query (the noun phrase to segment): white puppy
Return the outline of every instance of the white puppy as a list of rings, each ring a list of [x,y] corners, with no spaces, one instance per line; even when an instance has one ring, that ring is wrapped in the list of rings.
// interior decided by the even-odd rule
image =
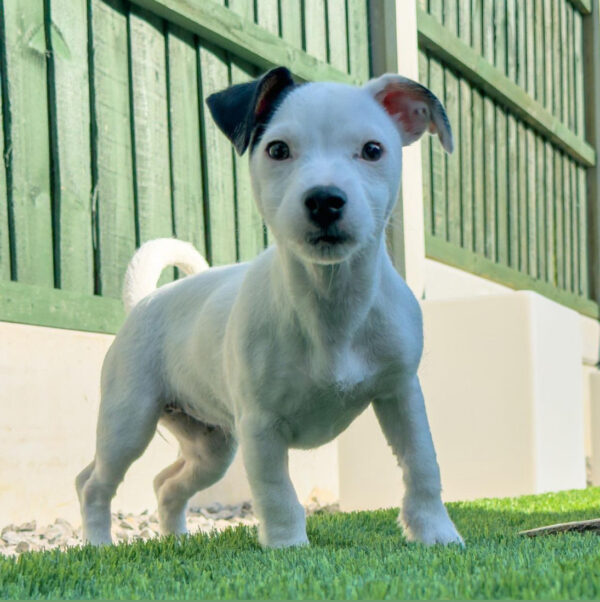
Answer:
[[[403,77],[389,74],[370,81],[363,88],[331,83],[294,84],[287,69],[277,67],[256,81],[229,88],[207,99],[215,121],[241,154],[249,147],[252,183],[258,207],[277,242],[251,262],[206,270],[153,291],[162,268],[175,264],[192,273],[206,268],[204,260],[190,245],[172,240],[151,241],[142,246],[129,265],[125,286],[125,302],[132,310],[105,358],[95,458],[78,476],[76,484],[82,510],[84,538],[95,544],[110,543],[110,501],[129,466],[145,450],[160,420],[180,441],[181,456],[154,479],[162,533],[185,533],[185,504],[194,493],[215,483],[224,474],[240,444],[260,524],[259,540],[266,547],[306,545],[305,514],[288,475],[288,449],[320,446],[338,435],[371,403],[403,471],[406,488],[401,517],[407,539],[428,544],[462,542],[440,498],[440,476],[417,373],[422,350],[422,319],[418,302],[394,268],[386,250],[384,231],[398,193],[403,147],[427,132],[436,133],[447,152],[452,150],[452,134],[443,106],[429,90]]]

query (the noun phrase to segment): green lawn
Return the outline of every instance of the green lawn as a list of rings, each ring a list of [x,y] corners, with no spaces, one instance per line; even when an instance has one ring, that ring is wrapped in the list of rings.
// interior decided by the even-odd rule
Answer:
[[[592,533],[555,535],[531,539],[516,535],[519,530],[551,523],[600,517],[600,487],[583,490],[509,499],[493,499],[447,505],[466,541],[466,548],[429,548],[416,544],[407,544],[395,525],[396,510],[313,516],[308,521],[310,548],[273,551],[260,550],[252,529],[238,528],[213,536],[197,536],[178,540],[171,538],[102,549],[80,548],[64,552],[29,553],[15,559],[0,559],[0,598],[341,598],[489,598],[598,598],[600,594],[600,537]]]

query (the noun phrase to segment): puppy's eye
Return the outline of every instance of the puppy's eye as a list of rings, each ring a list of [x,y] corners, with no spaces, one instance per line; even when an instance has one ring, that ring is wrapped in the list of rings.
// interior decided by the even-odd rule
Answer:
[[[281,141],[274,141],[269,143],[266,149],[266,151],[269,157],[277,161],[281,161],[289,158],[290,154],[290,150],[288,146],[285,142]]]
[[[362,149],[362,153],[361,154],[362,158],[368,161],[376,161],[380,159],[383,153],[383,149],[381,144],[375,141],[370,141],[365,143]]]

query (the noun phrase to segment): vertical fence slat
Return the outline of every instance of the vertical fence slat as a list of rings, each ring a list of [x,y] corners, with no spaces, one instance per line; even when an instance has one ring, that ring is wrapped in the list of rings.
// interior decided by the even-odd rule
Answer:
[[[545,200],[545,184],[544,177],[545,167],[543,137],[535,136],[534,140],[535,146],[535,155],[536,159],[535,166],[535,170],[531,175],[535,177],[536,197],[536,230],[537,252],[537,275],[541,280],[546,280],[546,236],[547,222]]]
[[[461,114],[460,123],[460,185],[461,216],[462,226],[462,236],[461,245],[469,250],[473,250],[473,186],[472,157],[473,153],[472,144],[472,134],[473,130],[472,119],[473,104],[471,87],[465,80],[460,79],[460,110]]]
[[[433,141],[431,145],[432,196],[433,198],[433,233],[437,236],[447,239],[446,198],[446,192],[447,188],[446,184],[445,153],[441,146]],[[444,98],[444,75],[443,68],[439,62],[431,57],[430,66],[430,89],[440,98]]]
[[[518,225],[518,175],[517,123],[514,116],[508,111],[507,116],[507,168],[506,172],[508,208],[508,225],[507,223],[509,246],[509,253],[508,262],[511,267],[518,268],[519,262]],[[506,24],[507,34],[507,75],[512,81],[517,82],[517,41],[516,0],[507,0],[507,20]],[[501,172],[498,177],[505,177]]]
[[[210,256],[212,263],[216,265],[232,263],[236,261],[234,188],[232,176],[233,168],[232,145],[217,128],[207,110],[203,112],[204,117],[203,130],[203,146],[207,151],[204,156],[208,193],[205,203],[207,204],[209,217],[208,227],[210,232]],[[228,61],[225,52],[204,41],[199,48],[202,97],[207,98],[210,94],[221,90],[229,85]]]
[[[537,213],[535,173],[536,157],[535,135],[531,129],[527,126],[526,131],[526,150],[527,190],[527,236],[528,258],[528,272],[532,276],[537,278]]]
[[[54,89],[56,124],[56,165],[60,184],[58,217],[60,222],[59,234],[60,287],[86,294],[94,293],[91,200],[90,111],[87,45],[87,0],[50,0],[51,25],[50,45],[54,68]]]
[[[483,177],[484,165],[483,158],[484,154],[483,135],[483,100],[480,90],[472,88],[472,163],[473,185],[472,205],[473,221],[473,251],[483,255],[485,251],[485,239],[484,235],[485,227],[485,215],[484,182]],[[470,7],[471,13],[471,43],[474,50],[479,53],[483,54],[482,23],[482,7],[481,2],[472,2]]]
[[[245,154],[241,157],[234,153],[238,236],[239,259],[245,261],[254,258],[264,248],[264,235],[262,218],[254,202],[251,185],[248,158]],[[232,84],[242,83],[253,78],[253,70],[252,66],[238,59],[231,59],[231,80]]]
[[[560,46],[561,42],[560,35],[560,4],[561,0],[552,0],[552,41],[550,61],[553,66],[553,114],[560,119],[562,114],[562,93],[561,64],[561,57]]]
[[[304,0],[304,29],[305,49],[307,53],[321,60],[327,60],[327,39],[326,16],[325,3],[321,0]]]
[[[516,24],[516,44],[517,48],[516,57],[516,82],[521,88],[526,89],[527,73],[527,59],[526,50],[527,46],[526,33],[526,20],[525,3],[516,0],[516,12],[515,16]]]
[[[535,20],[534,25],[534,33],[535,37],[534,50],[535,78],[535,83],[536,99],[542,106],[545,101],[544,70],[545,66],[545,61],[543,33],[544,18],[543,7],[543,0],[535,0],[534,15]]]
[[[485,214],[485,256],[492,260],[496,260],[497,254],[496,223],[496,190],[495,173],[496,167],[495,126],[495,104],[489,97],[484,97],[483,104],[484,167],[484,192]],[[490,0],[484,0],[482,16],[483,20],[483,57],[493,65],[495,60],[494,29],[494,3]]]
[[[519,264],[518,269],[523,272],[528,273],[528,241],[527,218],[527,176],[528,164],[526,138],[526,132],[522,121],[517,121],[517,128],[518,168],[517,173],[518,183],[518,234],[519,258]]]
[[[348,12],[349,60],[350,73],[365,82],[369,76],[369,56],[367,26],[367,5],[365,0],[347,0]]]
[[[552,56],[553,51],[552,20],[552,0],[544,0],[543,7],[543,27],[544,45],[543,49],[544,55],[544,60],[543,64],[544,72],[544,84],[545,88],[544,99],[544,105],[547,110],[552,113],[553,109],[553,95],[554,91],[552,62],[549,60]]]
[[[545,227],[546,239],[546,280],[551,283],[555,283],[556,265],[555,245],[554,218],[554,173],[553,148],[549,142],[545,140],[544,145],[545,179],[545,211],[546,223]]]
[[[432,200],[431,167],[431,162],[430,158],[431,152],[432,137],[427,135],[421,139],[422,172],[424,213],[425,229],[427,233],[433,233]],[[419,51],[419,78],[423,85],[430,87],[429,68],[429,58],[421,48]]]
[[[329,62],[335,67],[347,73],[348,69],[348,54],[346,0],[327,0],[327,32],[329,51]]]
[[[579,293],[586,298],[590,294],[588,266],[588,237],[587,233],[588,223],[588,212],[587,207],[588,191],[586,179],[586,171],[583,167],[577,166],[577,203],[579,222],[579,256],[580,270]]]
[[[561,86],[560,90],[561,96],[561,112],[559,116],[563,123],[568,124],[568,99],[570,91],[568,88],[568,50],[566,4],[566,0],[560,0],[559,14],[560,26],[559,32],[560,38],[559,50],[560,56],[560,60]]]
[[[471,19],[471,43],[474,50],[480,54],[484,53],[483,52],[482,27],[482,3],[479,1],[475,1],[470,3]]]
[[[559,288],[564,288],[564,243],[563,220],[563,196],[562,173],[562,160],[559,152],[555,148],[554,153],[554,190],[555,200],[554,204],[555,226],[555,242],[556,264],[556,283]]]
[[[443,82],[444,88],[444,103],[449,120],[453,128],[457,152],[452,155],[444,154],[446,190],[445,198],[446,202],[446,222],[447,241],[457,245],[461,245],[461,216],[459,180],[460,176],[460,126],[458,79],[452,70],[445,66],[443,68],[444,78]],[[454,35],[458,35],[458,18],[456,1],[450,2],[442,0],[436,11],[442,13],[442,21],[445,27]]]
[[[279,9],[278,4],[278,0],[256,0],[256,20],[257,24],[275,35],[279,35],[279,18],[278,13]]]
[[[302,26],[302,19],[301,0],[285,0],[285,5],[281,11],[281,35],[283,39],[297,48],[302,48],[303,31]]]
[[[470,83],[462,77],[459,80],[459,99],[460,121],[459,137],[460,143],[459,152],[460,176],[459,187],[461,218],[461,245],[469,250],[473,250],[473,185],[472,162],[472,116],[473,112],[472,89]],[[470,0],[458,0],[458,35],[466,44],[471,45],[471,25]]]
[[[535,7],[534,0],[530,0],[522,3],[522,15],[525,22],[523,28],[525,37],[524,41],[525,63],[525,77],[524,88],[532,98],[536,98],[536,91],[535,87],[536,79],[535,48]]]
[[[473,88],[472,95],[473,112],[472,129],[472,144],[473,154],[472,158],[473,190],[473,247],[475,252],[483,255],[485,251],[485,207],[484,164],[483,160],[484,156],[484,140],[482,135],[483,129],[483,101],[482,96],[479,90]]]
[[[545,165],[543,139],[536,135],[534,139],[535,152],[536,206],[536,239],[537,245],[536,252],[537,264],[536,274],[541,279],[546,279],[546,215],[544,181],[544,173]],[[545,66],[546,62],[545,45],[544,18],[545,14],[543,0],[535,0],[534,16],[535,20],[534,26],[535,40],[534,48],[535,80],[536,99],[542,105],[546,103]]]
[[[583,92],[583,65],[582,56],[583,44],[582,33],[581,16],[576,12],[574,13],[573,32],[574,56],[574,97],[575,119],[575,131],[580,136],[584,134],[585,120],[585,116]]]
[[[575,114],[574,101],[575,97],[574,64],[573,31],[573,14],[574,10],[572,6],[565,2],[566,8],[566,47],[562,50],[566,57],[566,77],[564,77],[565,82],[568,89],[567,94],[567,112],[568,126],[571,130],[575,131]]]
[[[508,199],[507,182],[506,175],[508,170],[507,151],[507,122],[505,109],[497,105],[495,119],[496,126],[495,131],[495,146],[496,162],[495,166],[496,174],[496,241],[497,250],[496,257],[498,262],[505,265],[509,265],[509,248],[510,244],[508,234],[509,230]]]
[[[563,177],[562,190],[563,222],[564,276],[564,285],[565,290],[570,290],[571,286],[572,269],[571,238],[571,214],[570,191],[570,170],[567,156],[562,154],[561,159],[562,179]]]
[[[170,154],[171,172],[171,186],[173,210],[174,230],[178,239],[191,242],[205,256],[206,252],[204,231],[203,188],[199,112],[197,65],[195,42],[193,35],[173,25],[169,25],[167,37]]]
[[[96,126],[97,183],[94,193],[95,208],[98,230],[99,259],[98,292],[106,296],[120,297],[125,268],[135,249],[135,226],[129,86],[127,17],[122,0],[91,0],[91,18],[93,62],[93,90]]]
[[[533,132],[528,126],[525,130],[526,142],[526,162],[524,166],[527,170],[526,204],[527,208],[527,238],[528,272],[532,277],[537,277],[537,215],[535,179],[532,175],[536,162],[535,136]],[[525,89],[532,98],[536,96],[535,30],[535,3],[531,0],[522,4],[524,8],[526,40],[526,74]]]
[[[167,99],[165,40],[162,21],[150,13],[133,5],[129,17],[131,79],[133,116],[135,183],[139,242],[161,237],[171,237],[174,232],[172,219]],[[169,269],[161,276],[160,285],[173,279],[173,270]]]
[[[496,261],[507,266],[509,262],[508,215],[507,184],[505,175],[507,171],[507,143],[506,138],[507,132],[506,111],[501,105],[495,105],[495,136],[496,158],[495,167],[496,189]],[[494,10],[495,66],[505,75],[507,71],[506,7],[504,3],[495,3]]]
[[[457,151],[451,155],[444,153],[444,161],[446,172],[446,185],[447,225],[448,241],[458,245],[461,245],[461,200],[460,177],[460,158],[461,138],[459,96],[459,85],[457,77],[450,69],[444,68],[444,80],[445,106],[448,118],[452,126],[456,142]]]
[[[507,170],[506,174],[507,182],[508,212],[509,260],[509,265],[517,270],[519,266],[520,249],[519,240],[519,173],[518,175],[519,164],[517,130],[517,121],[510,113],[507,118]]]
[[[577,190],[577,177],[576,164],[573,160],[569,159],[570,181],[570,199],[571,221],[571,249],[572,279],[570,289],[573,293],[578,294],[581,267],[579,261],[580,256],[579,249],[579,220]]]
[[[46,44],[44,28],[44,7],[42,2],[23,2],[19,0],[4,0],[5,36],[8,89],[10,104],[11,141],[10,156],[12,171],[12,190],[16,261],[16,276],[20,282],[50,287],[54,287],[49,132],[47,95]]]
[[[0,85],[0,280],[11,280],[11,272],[10,241],[8,211],[8,201],[5,162],[3,111],[6,110],[3,102],[2,89]],[[4,76],[0,70],[0,78]]]

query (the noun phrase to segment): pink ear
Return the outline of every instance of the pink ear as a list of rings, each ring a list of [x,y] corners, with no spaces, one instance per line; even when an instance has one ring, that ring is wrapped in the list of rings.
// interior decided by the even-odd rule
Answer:
[[[444,108],[435,95],[425,87],[411,80],[398,75],[386,74],[367,83],[365,89],[370,92],[397,124],[401,134],[404,146],[418,140],[426,131],[438,135],[445,150],[450,153],[453,151],[453,140],[451,128]]]

